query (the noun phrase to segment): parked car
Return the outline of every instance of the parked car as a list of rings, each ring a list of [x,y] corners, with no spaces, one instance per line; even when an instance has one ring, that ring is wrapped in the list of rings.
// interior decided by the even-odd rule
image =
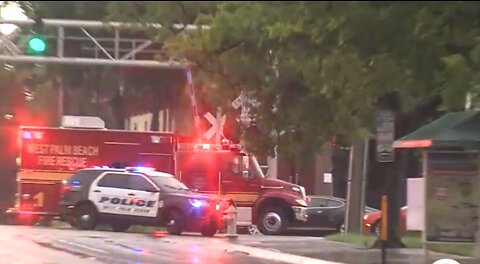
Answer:
[[[302,224],[297,224],[288,230],[309,231],[315,231],[342,232],[344,231],[344,227],[346,211],[346,200],[341,198],[326,196],[308,196],[307,209],[308,219],[306,223]],[[365,207],[365,213],[376,212],[379,210],[369,207]]]
[[[373,234],[377,236],[380,234],[381,226],[381,211],[378,211],[374,212],[366,213],[363,220],[364,232],[368,234]],[[402,233],[406,232],[406,220],[407,206],[405,206],[401,208],[400,213],[400,225],[401,231]]]

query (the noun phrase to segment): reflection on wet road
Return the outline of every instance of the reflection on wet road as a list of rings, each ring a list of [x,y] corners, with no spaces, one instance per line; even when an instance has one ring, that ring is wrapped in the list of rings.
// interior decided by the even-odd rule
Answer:
[[[272,261],[262,260],[250,257],[247,253],[232,251],[229,243],[223,238],[205,238],[195,235],[191,235],[156,237],[152,235],[140,234],[93,231],[80,231],[68,229],[63,230],[59,229],[17,226],[0,226],[0,263],[18,264],[23,263],[35,264],[72,263],[86,264],[95,263],[127,264],[170,263],[175,264],[185,263],[200,264],[204,263],[213,264],[241,263],[250,264],[261,264],[272,263]]]

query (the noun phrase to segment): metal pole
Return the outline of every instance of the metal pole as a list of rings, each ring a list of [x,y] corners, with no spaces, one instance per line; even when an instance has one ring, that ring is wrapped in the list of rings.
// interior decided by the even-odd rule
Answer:
[[[423,197],[424,201],[423,215],[424,217],[423,222],[422,241],[424,253],[424,257],[425,263],[429,263],[429,254],[427,238],[427,213],[426,206],[428,197],[427,190],[427,181],[429,172],[428,151],[426,150],[422,150],[422,169],[424,189],[424,193]]]
[[[217,131],[217,133],[215,135],[215,144],[221,144],[221,131]],[[219,123],[222,117],[222,111],[221,107],[218,107],[217,110],[217,115],[216,119]],[[218,128],[221,129],[220,125],[222,124],[218,123]]]
[[[115,40],[114,51],[114,55],[115,59],[119,59],[120,55],[119,54],[119,43],[120,35],[118,29],[115,29]]]
[[[22,56],[0,55],[0,61],[24,62],[25,63],[50,63],[65,64],[88,65],[94,65],[117,66],[147,67],[158,68],[183,69],[184,67],[181,63],[175,62],[161,62],[150,60],[116,60],[104,59],[82,58],[63,58],[31,56]]]
[[[64,37],[65,39],[64,32],[64,28],[60,26],[57,30],[58,31],[57,46],[57,57],[62,58],[64,57]]]
[[[94,37],[89,34],[89,33],[86,29],[82,28],[82,32],[94,42],[96,46],[98,46],[106,56],[112,60],[114,60],[114,59],[100,44]]]
[[[362,185],[361,189],[360,200],[360,217],[361,215],[360,223],[363,223],[363,217],[365,213],[366,197],[366,188],[368,168],[369,154],[369,144],[370,140],[366,138],[364,145],[364,146],[363,167],[361,185]]]
[[[61,123],[62,118],[64,111],[64,99],[63,82],[60,76],[57,78],[58,92],[58,108],[59,122]]]
[[[351,201],[351,190],[352,186],[351,186],[353,170],[353,157],[354,145],[351,145],[349,152],[349,165],[348,170],[347,189],[347,195],[346,199],[347,203],[347,209],[345,213],[345,232],[349,233],[350,229],[349,227],[350,225],[350,214],[348,209],[350,205]]]
[[[121,29],[136,28],[141,29],[150,28],[154,28],[159,29],[164,27],[161,24],[151,23],[144,23],[146,24],[138,23],[112,22],[107,22],[87,20],[79,20],[57,19],[42,19],[43,26],[58,26],[74,28],[116,28]],[[0,24],[13,24],[18,26],[23,25],[34,25],[35,21],[31,19],[24,20],[8,19],[0,19]],[[185,25],[181,24],[175,24],[172,26],[176,29],[181,29],[185,28],[186,31],[190,31],[207,30],[211,28],[208,26]]]
[[[121,58],[123,60],[128,59],[133,56],[137,53],[141,51],[153,43],[152,41],[147,41],[136,47],[134,46],[132,50]],[[135,40],[133,43],[135,44]]]

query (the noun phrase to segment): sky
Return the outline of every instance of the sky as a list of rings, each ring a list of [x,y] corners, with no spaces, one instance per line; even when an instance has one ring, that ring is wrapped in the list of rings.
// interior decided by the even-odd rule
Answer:
[[[23,11],[17,4],[12,3],[4,7],[3,6],[0,10],[0,17],[4,19],[21,20],[26,20],[27,18]],[[0,27],[0,32],[6,35],[10,34],[16,29],[16,25],[6,24],[1,24]],[[0,1],[0,4],[3,4],[3,1]]]

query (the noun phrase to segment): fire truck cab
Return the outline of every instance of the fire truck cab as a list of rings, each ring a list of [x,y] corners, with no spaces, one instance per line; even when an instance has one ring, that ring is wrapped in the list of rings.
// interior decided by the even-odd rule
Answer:
[[[234,201],[237,208],[237,224],[241,227],[256,225],[262,233],[274,235],[283,233],[293,222],[306,221],[306,195],[304,187],[279,180],[266,178],[256,158],[242,151],[239,146],[226,143],[219,145],[210,144],[180,145],[176,155],[176,176],[190,188],[202,193],[214,194]]]

